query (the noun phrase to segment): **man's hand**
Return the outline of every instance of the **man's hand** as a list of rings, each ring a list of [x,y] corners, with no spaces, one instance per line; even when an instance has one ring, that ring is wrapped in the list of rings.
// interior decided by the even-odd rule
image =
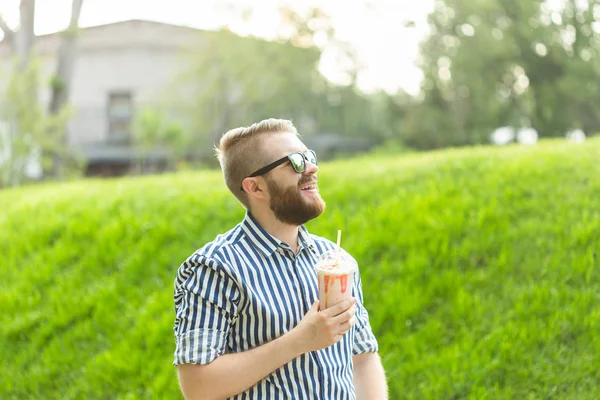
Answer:
[[[319,300],[315,301],[310,309],[297,326],[290,333],[296,334],[298,350],[300,354],[307,352],[320,350],[340,341],[343,335],[351,329],[355,322],[356,302],[355,298],[337,304],[319,312]]]

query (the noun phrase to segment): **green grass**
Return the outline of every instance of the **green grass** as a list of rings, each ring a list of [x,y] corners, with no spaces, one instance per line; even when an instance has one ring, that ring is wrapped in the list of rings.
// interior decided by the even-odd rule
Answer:
[[[365,296],[389,380],[391,399],[597,399],[600,382],[600,274],[600,138],[569,146],[563,141],[544,141],[535,147],[473,148],[381,158],[371,156],[322,164],[319,184],[329,207],[319,219],[308,224],[312,232],[334,239],[338,228],[343,230],[344,245],[360,262]],[[79,182],[0,191],[0,399],[180,399],[172,354],[174,350],[172,288],[178,263],[207,241],[240,221],[244,212],[223,186],[219,172],[201,172],[155,177]]]

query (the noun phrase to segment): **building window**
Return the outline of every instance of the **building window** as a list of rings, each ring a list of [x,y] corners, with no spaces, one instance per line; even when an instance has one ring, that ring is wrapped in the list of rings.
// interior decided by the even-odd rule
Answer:
[[[113,92],[109,93],[108,106],[108,139],[110,143],[117,144],[129,144],[130,140],[130,130],[133,117],[133,97],[131,92],[122,91],[120,92]]]

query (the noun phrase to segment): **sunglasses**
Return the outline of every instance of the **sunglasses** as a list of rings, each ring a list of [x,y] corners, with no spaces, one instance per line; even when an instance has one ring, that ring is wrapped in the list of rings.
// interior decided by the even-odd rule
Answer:
[[[312,150],[308,150],[305,152],[295,152],[281,158],[249,175],[248,177],[254,177],[258,176],[263,175],[282,164],[288,161],[290,162],[290,164],[297,173],[302,173],[306,171],[306,163],[307,161],[316,166],[318,165],[316,153]],[[242,192],[244,187],[241,187]]]

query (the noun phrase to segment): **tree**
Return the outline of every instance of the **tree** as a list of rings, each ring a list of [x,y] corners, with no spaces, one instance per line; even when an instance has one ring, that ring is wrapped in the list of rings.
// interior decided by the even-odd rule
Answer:
[[[284,43],[269,42],[261,39],[250,37],[242,38],[231,32],[224,30],[216,32],[203,32],[199,47],[193,51],[190,70],[179,77],[176,87],[181,89],[181,106],[188,118],[188,128],[196,133],[195,142],[197,150],[212,154],[212,146],[222,132],[233,126],[244,125],[251,121],[277,115],[299,121],[309,118],[315,104],[311,103],[313,90],[324,79],[315,73],[319,55],[317,50],[310,48],[300,48]]]
[[[10,43],[12,52],[12,62],[7,72],[8,80],[5,87],[0,93],[0,125],[0,169],[2,173],[0,186],[12,186],[21,184],[25,176],[25,171],[27,164],[32,162],[39,151],[37,141],[41,127],[46,122],[37,118],[39,114],[37,108],[37,65],[31,63],[33,45],[35,36],[34,32],[35,0],[20,0],[20,24],[18,30],[11,30],[0,14],[0,27],[4,34],[4,39]]]
[[[6,40],[10,42],[12,46],[13,55],[18,59],[19,68],[22,70],[26,69],[30,58],[33,45],[35,40],[34,27],[35,12],[36,0],[21,0],[20,5],[20,25],[18,30],[14,31],[8,26],[0,14],[0,28],[3,32]]]
[[[373,108],[377,107],[370,97],[359,92],[355,85],[357,62],[353,60],[352,49],[339,44],[341,56],[347,57],[348,84],[339,86],[328,81],[318,70],[323,48],[334,40],[331,22],[328,16],[318,9],[307,9],[301,12],[280,7],[280,24],[276,32],[266,39],[250,36],[245,32],[233,32],[227,29],[214,32],[200,32],[196,48],[191,49],[186,61],[191,64],[190,70],[181,75],[175,85],[169,87],[170,95],[176,97],[177,109],[182,110],[188,122],[186,128],[193,132],[194,155],[200,158],[214,160],[213,147],[218,141],[221,134],[232,127],[243,126],[262,119],[275,116],[292,120],[305,137],[325,133],[336,133],[348,136],[369,136],[373,134]],[[251,11],[236,9],[229,12],[243,14],[252,19]]]
[[[70,22],[68,28],[62,32],[62,38],[59,49],[56,71],[51,80],[51,98],[49,106],[49,113],[54,116],[59,114],[64,107],[68,105],[69,96],[76,53],[76,41],[79,31],[79,20],[83,3],[83,0],[72,0],[72,8]],[[57,152],[53,156],[52,175],[58,178],[62,176],[61,166],[62,162],[61,158]],[[66,135],[62,134],[60,137],[63,145],[67,146],[66,139]]]
[[[55,74],[52,79],[52,96],[47,113],[38,111],[39,68],[35,62],[34,48],[35,0],[20,0],[20,24],[18,30],[12,30],[0,15],[0,27],[11,46],[14,63],[12,68],[8,72],[12,74],[7,87],[0,100],[5,103],[3,116],[5,125],[10,127],[4,135],[3,146],[6,146],[3,153],[11,155],[7,162],[16,162],[15,168],[9,168],[14,171],[22,171],[19,160],[34,151],[38,154],[46,172],[51,171],[53,176],[59,178],[63,176],[60,166],[65,163],[71,168],[80,168],[81,164],[75,155],[67,151],[66,136],[66,119],[69,112],[68,105],[68,97],[75,56],[77,28],[83,0],[73,0],[71,20],[68,28],[63,32]],[[22,79],[29,79],[31,83],[23,84]],[[11,178],[11,182],[20,182],[21,179]],[[30,113],[25,109],[20,107],[30,107]],[[30,121],[31,118],[38,118],[38,121]],[[43,126],[45,130],[39,131]]]
[[[57,145],[58,141],[48,132],[60,132],[65,129],[69,114],[66,109],[53,116],[48,115],[38,102],[32,101],[32,93],[36,92],[39,85],[38,63],[36,58],[31,58],[23,70],[21,63],[16,62],[10,72],[7,86],[0,91],[0,156],[0,187],[15,186],[21,185],[28,179],[27,172],[28,167],[47,164],[49,160],[47,154],[51,152],[60,154],[78,167],[80,161],[67,152],[65,148]]]
[[[190,144],[190,136],[189,131],[184,129],[178,122],[169,117],[163,112],[156,108],[147,107],[137,111],[134,119],[132,133],[133,139],[133,143],[138,153],[138,169],[140,173],[144,173],[148,164],[151,164],[151,159],[152,153],[164,149],[167,153],[166,157],[169,169],[173,170],[177,170],[177,164],[183,162]]]
[[[571,128],[582,128],[593,131],[600,129],[600,114],[592,105],[600,101],[600,88],[588,83],[595,80],[600,71],[597,62],[600,50],[600,30],[594,20],[594,13],[600,14],[600,2],[596,0],[586,1],[565,0],[561,6],[542,0],[437,0],[434,12],[429,17],[431,33],[421,45],[422,70],[424,74],[422,103],[411,112],[403,135],[409,143],[419,147],[433,147],[485,143],[494,129],[500,126],[533,127],[543,136],[562,136]]]

